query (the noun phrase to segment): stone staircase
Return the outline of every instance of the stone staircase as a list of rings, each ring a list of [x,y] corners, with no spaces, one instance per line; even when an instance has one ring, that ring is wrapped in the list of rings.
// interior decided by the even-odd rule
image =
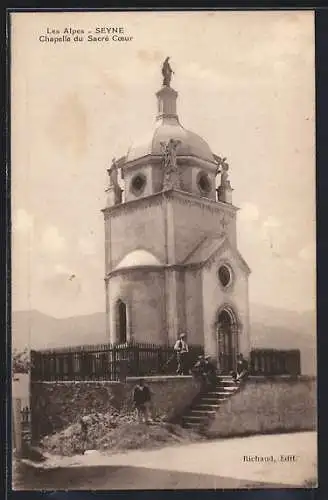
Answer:
[[[205,430],[211,419],[214,418],[217,411],[221,404],[229,398],[238,390],[239,386],[230,375],[218,375],[215,385],[207,389],[202,390],[192,403],[192,404],[182,417],[182,425],[183,427],[192,429],[198,432]]]

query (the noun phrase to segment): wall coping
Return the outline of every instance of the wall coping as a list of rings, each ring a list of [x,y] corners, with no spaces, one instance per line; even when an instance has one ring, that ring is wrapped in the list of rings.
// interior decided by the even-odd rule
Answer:
[[[56,385],[75,384],[79,384],[83,383],[88,384],[102,384],[117,385],[121,385],[122,383],[121,381],[105,380],[68,380],[48,381],[35,381],[31,380],[32,384],[52,384]]]
[[[161,382],[167,380],[190,380],[194,378],[192,375],[159,375],[157,376],[152,376],[134,377],[136,376],[131,377],[127,377],[126,380],[128,382],[136,382],[142,379],[143,380],[149,382]]]
[[[191,375],[161,375],[155,376],[140,376],[126,377],[126,382],[137,382],[141,379],[148,382],[161,382],[167,380],[191,380],[195,378]],[[33,384],[52,384],[56,385],[75,384],[98,384],[119,385],[124,384],[124,381],[100,380],[60,380],[58,381],[32,381]]]
[[[289,381],[289,380],[293,381],[297,380],[298,381],[303,381],[316,380],[317,377],[313,375],[271,375],[273,376],[265,375],[250,375],[247,379],[247,381],[251,382],[272,381]]]
[[[247,382],[281,381],[310,381],[318,379],[315,375],[274,375],[270,376],[264,375],[249,375]],[[191,375],[156,375],[151,376],[140,376],[126,377],[126,382],[136,382],[141,379],[148,382],[162,382],[166,380],[172,381],[173,380],[191,380],[195,378]],[[102,380],[60,380],[58,381],[31,381],[32,384],[51,384],[55,385],[76,384],[96,384],[119,385],[124,384],[124,381]]]

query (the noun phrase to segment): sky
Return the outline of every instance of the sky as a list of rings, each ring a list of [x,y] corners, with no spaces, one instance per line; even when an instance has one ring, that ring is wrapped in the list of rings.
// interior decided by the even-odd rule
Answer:
[[[11,15],[12,29],[12,94],[11,115],[12,160],[11,167],[12,199],[12,304],[14,310],[36,309],[57,318],[105,311],[104,274],[104,224],[101,210],[105,205],[106,171],[113,157],[124,155],[132,144],[154,127],[156,108],[155,94],[162,85],[160,66],[167,55],[175,72],[171,85],[179,92],[177,107],[181,125],[204,137],[214,153],[228,157],[234,204],[239,207],[237,229],[239,250],[252,270],[249,285],[250,302],[297,311],[315,310],[315,149],[314,18],[312,12],[283,11],[217,12],[15,13]],[[94,31],[96,27],[122,26],[130,42],[40,42],[38,37],[53,29],[63,30],[67,27]]]

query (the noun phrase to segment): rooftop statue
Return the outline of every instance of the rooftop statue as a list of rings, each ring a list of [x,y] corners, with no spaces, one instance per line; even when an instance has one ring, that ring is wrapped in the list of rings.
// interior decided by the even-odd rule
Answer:
[[[120,187],[118,180],[118,168],[117,160],[113,157],[111,167],[107,170],[109,177],[109,185],[106,191],[112,193],[111,197],[112,195],[113,204],[118,204],[122,202],[122,190]]]
[[[163,84],[163,86],[167,86],[170,87],[170,84],[172,76],[174,73],[170,65],[169,61],[170,57],[167,57],[164,62],[162,66]]]
[[[115,158],[113,158],[111,167],[108,169],[108,173],[110,178],[110,185],[113,186],[118,186],[118,168],[117,163]]]
[[[216,156],[215,154],[215,159],[217,164],[216,175],[215,173],[216,177],[220,172],[222,174],[225,169],[226,172],[229,168],[228,164],[226,162],[227,158],[226,157],[222,158],[220,156]]]
[[[161,141],[161,146],[163,154],[164,178],[164,184],[163,182],[164,189],[169,189],[175,187],[180,189],[180,173],[178,168],[176,155],[176,151],[181,142],[180,140],[175,140],[171,138],[167,143]]]
[[[229,166],[226,162],[222,163],[221,172],[221,186],[228,187],[230,188],[230,180],[228,179],[229,173],[228,175]]]

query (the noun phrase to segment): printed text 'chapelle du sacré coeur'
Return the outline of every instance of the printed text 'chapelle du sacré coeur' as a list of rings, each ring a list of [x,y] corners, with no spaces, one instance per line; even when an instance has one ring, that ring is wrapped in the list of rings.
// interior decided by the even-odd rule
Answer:
[[[128,33],[126,28],[122,26],[98,26],[88,29],[68,26],[62,29],[51,27],[46,27],[44,32],[40,33],[38,37],[39,41],[43,43],[50,43],[54,44],[67,43],[79,43],[88,42],[92,43],[129,42],[133,41],[133,37]]]

